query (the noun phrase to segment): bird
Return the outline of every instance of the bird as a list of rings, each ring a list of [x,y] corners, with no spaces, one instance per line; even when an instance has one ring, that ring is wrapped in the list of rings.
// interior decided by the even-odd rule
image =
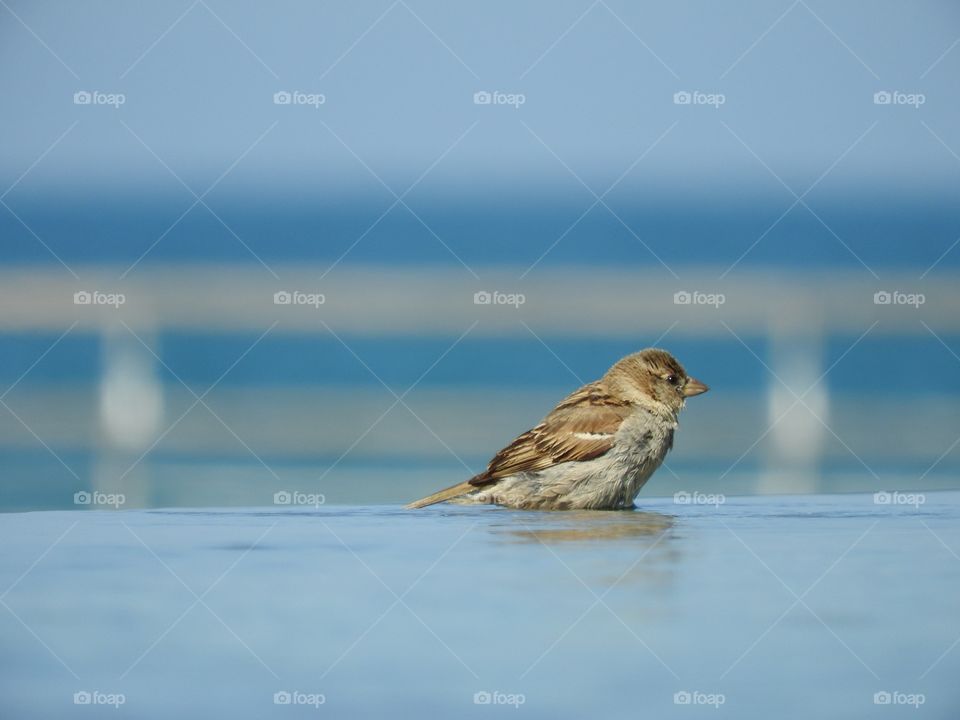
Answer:
[[[417,509],[444,502],[459,504],[493,504],[521,510],[608,510],[631,509],[637,494],[663,461],[673,444],[679,414],[688,398],[707,392],[708,386],[687,374],[683,367],[667,350],[648,348],[619,359],[600,379],[582,386],[563,399],[539,424],[517,437],[493,457],[484,471],[471,478],[406,505],[406,509]]]

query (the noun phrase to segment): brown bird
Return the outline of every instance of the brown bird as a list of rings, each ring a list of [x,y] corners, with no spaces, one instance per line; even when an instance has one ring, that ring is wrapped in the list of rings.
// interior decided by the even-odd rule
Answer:
[[[583,386],[564,399],[536,427],[524,433],[494,456],[486,470],[470,479],[407,505],[412,509],[447,501],[465,504],[495,504],[526,510],[620,509],[633,507],[633,500],[672,447],[679,414],[687,398],[706,392],[709,387],[688,375],[678,361],[665,350],[649,348],[625,357],[615,363],[601,379]]]

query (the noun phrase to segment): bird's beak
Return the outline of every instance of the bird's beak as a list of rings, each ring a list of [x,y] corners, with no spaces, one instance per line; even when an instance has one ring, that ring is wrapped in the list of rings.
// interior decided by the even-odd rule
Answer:
[[[705,384],[691,377],[688,380],[684,387],[683,392],[684,397],[692,397],[706,392],[710,389]]]

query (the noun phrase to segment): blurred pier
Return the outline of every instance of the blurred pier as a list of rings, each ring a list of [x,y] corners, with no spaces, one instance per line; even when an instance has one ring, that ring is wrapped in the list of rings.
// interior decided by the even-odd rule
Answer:
[[[619,355],[654,343],[675,351],[691,372],[713,386],[712,393],[689,404],[669,467],[650,484],[651,492],[704,488],[725,492],[804,492],[904,486],[950,486],[958,463],[949,457],[960,434],[960,360],[950,356],[950,339],[960,337],[960,278],[949,273],[921,280],[907,272],[877,280],[862,272],[774,273],[752,268],[720,280],[723,268],[684,269],[679,281],[658,270],[545,268],[522,278],[522,268],[482,267],[479,280],[461,268],[345,266],[325,277],[319,266],[274,266],[279,280],[255,265],[146,266],[118,282],[122,267],[77,267],[80,282],[54,267],[0,271],[0,339],[44,338],[40,350],[60,337],[93,342],[95,359],[74,374],[68,357],[52,375],[27,372],[4,399],[8,409],[0,412],[0,453],[19,458],[55,456],[66,485],[125,492],[129,504],[260,502],[285,486],[318,487],[332,499],[400,499],[477,469],[514,434],[533,424],[564,394],[601,374]],[[926,352],[909,358],[916,342],[943,355],[933,371]],[[392,472],[403,474],[402,483],[370,479]],[[233,480],[216,477],[211,467],[228,468]],[[73,351],[65,338],[49,355]],[[233,481],[229,495],[211,490]],[[6,388],[20,375],[10,369]]]

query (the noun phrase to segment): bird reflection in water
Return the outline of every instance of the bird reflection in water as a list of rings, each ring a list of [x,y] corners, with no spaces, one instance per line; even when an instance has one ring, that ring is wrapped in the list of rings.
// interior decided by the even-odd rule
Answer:
[[[559,513],[545,513],[532,517],[528,516],[512,518],[513,522],[492,526],[491,530],[513,542],[540,542],[545,543],[578,542],[588,543],[598,541],[623,540],[642,537],[655,538],[668,531],[674,524],[674,518],[659,513],[635,510],[618,512],[574,511]]]

